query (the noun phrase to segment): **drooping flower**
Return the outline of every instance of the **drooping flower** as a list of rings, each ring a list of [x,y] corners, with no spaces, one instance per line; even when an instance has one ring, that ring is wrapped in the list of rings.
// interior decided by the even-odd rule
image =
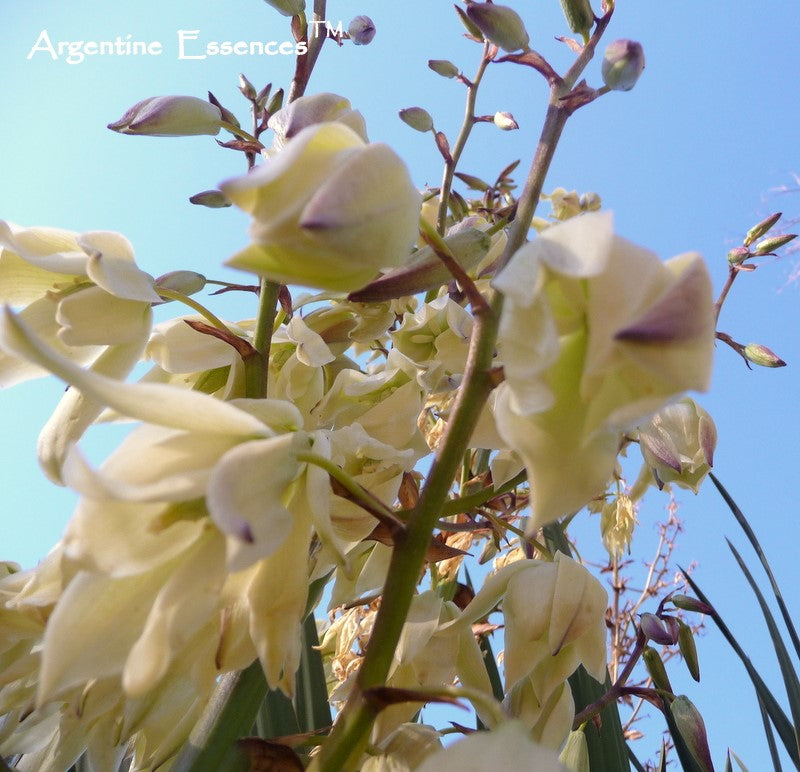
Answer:
[[[689,389],[705,390],[709,383],[714,342],[714,326],[710,278],[700,256],[687,253],[662,264],[654,254],[613,234],[610,214],[588,213],[552,227],[518,251],[494,283],[506,295],[498,342],[506,379],[499,389],[495,411],[498,429],[505,442],[523,458],[532,481],[533,527],[574,511],[603,491],[612,471],[619,446],[619,435]]]
[[[652,474],[656,485],[660,488],[667,484],[672,483],[697,493],[701,483],[712,467],[717,438],[716,428],[710,415],[692,399],[687,397],[674,404],[664,407],[646,424],[639,427],[639,445],[647,468]]]
[[[408,170],[396,154],[385,144],[367,144],[345,124],[334,121],[313,125],[301,130],[280,153],[250,174],[223,183],[220,188],[231,201],[255,218],[251,226],[252,244],[231,258],[227,264],[282,282],[338,291],[352,291],[366,284],[383,268],[398,266],[407,259],[416,237],[421,198],[409,178]]]

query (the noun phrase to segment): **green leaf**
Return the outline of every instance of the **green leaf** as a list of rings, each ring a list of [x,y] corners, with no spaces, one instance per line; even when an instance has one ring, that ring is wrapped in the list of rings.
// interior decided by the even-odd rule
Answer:
[[[770,756],[773,763],[774,772],[782,772],[782,768],[775,740],[773,728],[768,714],[761,699],[758,699],[759,710],[763,725],[765,734],[770,752]]]
[[[798,735],[798,727],[800,727],[800,683],[795,669],[774,618],[755,580],[738,552],[730,541],[726,540],[728,544],[757,599],[768,628],[780,667],[789,702],[794,725],[794,749],[800,756],[800,739]]]
[[[797,655],[800,658],[800,640],[791,617],[765,555],[757,538],[744,515],[719,480],[711,472],[710,477],[743,530],[758,556],[768,578]]]
[[[249,667],[242,671],[225,675],[218,684],[211,701],[171,768],[172,772],[203,772],[207,770],[220,771],[240,768],[245,761],[236,751],[235,742],[250,731],[259,707],[267,691],[266,681],[259,660],[255,660]]]
[[[800,766],[800,756],[795,746],[794,729],[785,713],[761,677],[756,669],[718,613],[714,611],[711,617],[743,664],[755,688],[757,694],[783,743],[796,766]],[[703,602],[712,605],[697,585],[686,572],[681,569],[682,574],[699,599]]]
[[[295,708],[301,732],[309,732],[331,726],[332,720],[324,669],[321,653],[315,648],[319,643],[315,620],[312,614],[305,618],[302,630],[303,642],[300,665],[296,678],[296,687]]]

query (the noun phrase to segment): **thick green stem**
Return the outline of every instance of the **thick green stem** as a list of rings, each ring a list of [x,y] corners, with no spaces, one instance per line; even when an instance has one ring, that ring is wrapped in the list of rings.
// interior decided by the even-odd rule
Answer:
[[[478,418],[494,385],[491,373],[503,298],[499,293],[492,292],[487,308],[476,308],[472,338],[463,383],[416,509],[405,532],[395,545],[379,610],[367,652],[359,674],[357,685],[323,748],[319,763],[322,770],[333,772],[355,768],[367,742],[370,730],[376,716],[375,708],[364,698],[363,691],[385,682],[410,605],[433,530],[451,489]],[[555,148],[569,114],[567,108],[559,103],[563,88],[554,89],[542,132],[500,265],[505,265],[514,253],[525,243],[532,219]]]

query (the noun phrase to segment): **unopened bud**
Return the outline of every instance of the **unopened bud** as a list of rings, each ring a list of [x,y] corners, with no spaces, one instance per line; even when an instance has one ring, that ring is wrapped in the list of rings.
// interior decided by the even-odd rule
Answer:
[[[672,687],[668,677],[662,660],[657,650],[649,646],[644,649],[643,656],[644,664],[656,688],[667,692],[672,693]]]
[[[745,346],[743,350],[743,354],[748,361],[760,366],[772,368],[777,368],[785,366],[786,362],[784,361],[768,348],[760,344],[750,343]]]
[[[454,5],[455,10],[457,13],[468,34],[481,42],[483,39],[483,35],[481,31],[469,17],[465,11],[458,6]]]
[[[771,237],[763,240],[757,244],[752,253],[755,256],[763,256],[772,254],[777,250],[781,248],[796,238],[798,234],[786,234],[784,235]]]
[[[507,112],[495,112],[493,119],[495,126],[504,131],[509,131],[519,129],[519,126],[511,113]]]
[[[376,28],[373,21],[367,16],[363,15],[358,15],[350,23],[348,27],[348,34],[355,45],[367,45],[374,39],[376,32]]]
[[[562,8],[571,32],[582,35],[584,42],[588,41],[589,33],[594,23],[594,15],[589,0],[561,0]]]
[[[195,293],[203,289],[206,284],[206,277],[199,273],[188,270],[177,270],[165,274],[159,277],[155,281],[156,288],[163,288],[173,290],[187,296]]]
[[[207,101],[191,96],[161,96],[148,98],[137,103],[127,110],[119,120],[108,125],[108,128],[121,134],[156,136],[179,136],[216,135],[220,132],[222,116],[220,109]]]
[[[480,30],[484,37],[505,51],[512,52],[529,48],[529,36],[520,16],[512,9],[506,6],[483,3],[472,3],[467,6],[466,12],[469,18]]]
[[[265,112],[270,116],[277,112],[282,108],[284,96],[284,88],[279,88],[272,96],[267,104]]]
[[[778,212],[766,218],[756,225],[749,229],[743,243],[745,247],[749,246],[756,240],[763,236],[775,225],[782,215],[782,213]]]
[[[251,101],[255,101],[258,95],[256,90],[252,83],[248,80],[244,74],[239,74],[239,89],[245,98]]]
[[[399,116],[401,120],[415,130],[422,132],[427,132],[433,130],[433,120],[431,116],[425,109],[418,107],[411,107],[399,110]]]
[[[631,90],[638,80],[645,67],[645,59],[642,47],[638,42],[625,39],[621,39],[611,43],[606,49],[602,65],[602,76],[605,84],[610,90],[626,91]]]
[[[559,761],[571,772],[590,772],[590,760],[587,742],[583,731],[580,729],[571,731],[559,756]]]
[[[453,78],[458,76],[459,70],[457,66],[448,60],[428,60],[428,67],[435,72],[440,75],[447,78]]]
[[[676,637],[673,637],[672,633],[666,629],[659,617],[651,613],[643,613],[640,618],[640,629],[648,639],[662,645],[673,645],[676,641]]]
[[[700,765],[700,769],[714,769],[709,748],[705,726],[702,717],[697,709],[687,697],[682,695],[676,697],[670,704],[669,709],[676,726],[688,749]]]
[[[699,662],[693,633],[690,627],[684,623],[679,621],[679,626],[678,641],[679,649],[690,674],[695,681],[700,682]]]
[[[740,265],[751,256],[750,250],[745,246],[739,246],[729,250],[727,258],[730,265]]]
[[[283,15],[288,17],[298,15],[305,11],[305,0],[265,0],[266,3]]]
[[[713,608],[707,604],[695,598],[681,594],[675,594],[670,597],[671,602],[678,608],[683,610],[710,615],[713,613]]]
[[[211,189],[195,194],[188,199],[190,203],[203,206],[210,208],[222,208],[231,206],[231,203],[220,190]]]
[[[596,192],[589,192],[580,195],[579,204],[582,211],[597,211],[601,209],[602,203],[601,197]]]

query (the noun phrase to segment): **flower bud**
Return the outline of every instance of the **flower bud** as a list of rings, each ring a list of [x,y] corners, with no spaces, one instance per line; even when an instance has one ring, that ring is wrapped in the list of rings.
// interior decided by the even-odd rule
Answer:
[[[749,229],[743,242],[744,247],[749,247],[753,242],[766,234],[778,221],[783,214],[779,212],[773,214],[766,218],[756,225]]]
[[[206,277],[199,273],[188,270],[177,270],[165,274],[155,279],[156,291],[160,288],[164,288],[176,291],[188,296],[200,291],[206,286]]]
[[[645,59],[642,47],[638,42],[625,39],[621,39],[611,43],[606,49],[602,65],[602,77],[607,87],[612,90],[627,91],[633,88],[645,67]]]
[[[750,343],[745,346],[743,350],[743,354],[748,361],[760,366],[772,368],[777,368],[785,366],[786,362],[784,361],[768,348],[760,344]]]
[[[730,249],[727,256],[729,264],[732,266],[740,265],[751,256],[750,250],[745,246],[740,246]]]
[[[220,190],[211,189],[195,194],[189,198],[190,203],[203,206],[210,208],[223,208],[231,206],[231,203]]]
[[[678,637],[678,641],[679,649],[688,669],[690,674],[695,681],[700,682],[700,677],[699,664],[693,632],[689,626],[682,622],[678,621],[679,628]]]
[[[348,34],[355,45],[367,45],[374,39],[376,32],[376,28],[372,20],[367,15],[358,15],[350,23],[348,27]]]
[[[428,67],[435,72],[440,75],[447,78],[454,78],[459,74],[459,70],[457,66],[448,60],[428,60]]]
[[[580,730],[571,731],[559,756],[559,761],[571,772],[590,772],[590,761],[588,748],[586,738],[584,732]]]
[[[149,98],[139,102],[126,111],[119,120],[108,125],[109,129],[123,134],[157,136],[177,136],[216,135],[220,132],[222,116],[220,109],[206,101],[192,96],[162,96]]]
[[[498,128],[504,131],[509,131],[519,129],[519,126],[511,113],[507,112],[496,112],[493,118],[494,125]]]
[[[652,679],[656,688],[667,692],[672,693],[672,687],[668,677],[662,660],[657,650],[649,646],[644,649],[643,656],[643,660],[648,673]]]
[[[673,636],[672,632],[667,630],[661,619],[653,613],[643,613],[640,618],[640,629],[648,639],[662,645],[673,645],[677,640],[677,636]]]
[[[433,130],[433,120],[431,116],[425,109],[418,107],[409,107],[399,111],[399,116],[401,120],[415,130],[422,132],[427,132]]]
[[[702,769],[714,769],[709,748],[705,726],[702,717],[697,709],[687,697],[682,695],[676,697],[668,707],[677,728],[689,751],[700,764]]]
[[[244,74],[239,74],[239,90],[245,98],[251,101],[255,101],[257,97],[257,92],[252,83],[248,80]]]
[[[675,594],[670,597],[671,602],[678,608],[683,610],[705,614],[709,615],[713,613],[713,608],[707,604],[695,598],[681,594]]]
[[[775,236],[762,240],[756,247],[752,254],[759,257],[772,254],[777,250],[784,246],[796,238],[798,234],[784,234],[786,235]]]
[[[299,15],[305,11],[305,0],[265,0],[266,3],[283,15],[289,17]]]
[[[511,52],[529,48],[529,36],[520,16],[512,9],[506,6],[483,3],[472,3],[467,6],[466,13],[470,20],[478,27],[485,38],[507,52]]]
[[[569,27],[573,33],[579,34],[583,37],[584,42],[588,41],[590,31],[594,23],[594,15],[589,0],[561,0],[561,5]]]

